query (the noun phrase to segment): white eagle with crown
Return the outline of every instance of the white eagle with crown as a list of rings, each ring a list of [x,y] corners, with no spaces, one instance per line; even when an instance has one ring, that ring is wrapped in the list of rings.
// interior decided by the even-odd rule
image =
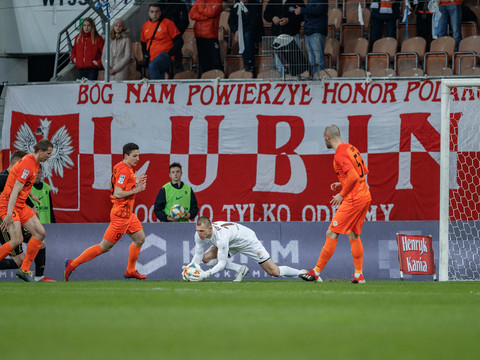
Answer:
[[[13,145],[19,150],[29,153],[33,153],[35,144],[38,142],[35,136],[36,135],[42,136],[42,139],[47,139],[53,144],[53,150],[51,158],[41,164],[44,178],[47,178],[51,189],[54,193],[58,193],[58,188],[53,185],[52,179],[53,173],[63,178],[64,172],[64,168],[72,168],[74,164],[69,155],[75,150],[72,145],[72,139],[65,125],[58,129],[52,137],[51,139],[48,138],[50,129],[51,121],[46,118],[44,120],[40,119],[40,125],[36,130],[34,134],[29,126],[25,123],[21,125],[16,135],[16,140]]]

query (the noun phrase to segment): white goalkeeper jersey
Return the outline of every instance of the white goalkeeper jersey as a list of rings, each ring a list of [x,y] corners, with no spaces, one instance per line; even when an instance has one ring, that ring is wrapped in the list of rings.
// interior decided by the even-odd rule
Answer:
[[[238,223],[219,221],[212,223],[212,236],[203,240],[199,237],[198,233],[195,233],[195,253],[192,262],[197,264],[201,263],[203,256],[205,244],[215,245],[218,249],[217,255],[218,262],[210,271],[212,275],[224,269],[229,253],[234,254],[238,252],[248,255],[252,252],[252,247],[256,253],[263,252],[262,257],[269,257],[269,255],[258,240],[254,231]]]

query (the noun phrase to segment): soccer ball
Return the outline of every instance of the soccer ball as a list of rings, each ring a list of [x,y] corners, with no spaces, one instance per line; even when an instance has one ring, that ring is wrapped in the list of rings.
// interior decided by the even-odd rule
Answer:
[[[192,263],[188,265],[183,269],[183,279],[186,281],[191,281],[190,277],[193,275],[199,275],[202,269],[201,268],[198,264]]]
[[[170,216],[175,219],[179,219],[185,215],[185,211],[184,207],[180,204],[174,204],[170,209]]]

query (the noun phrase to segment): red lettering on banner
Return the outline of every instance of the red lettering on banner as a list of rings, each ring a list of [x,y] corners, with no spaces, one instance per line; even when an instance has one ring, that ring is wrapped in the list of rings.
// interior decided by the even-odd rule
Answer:
[[[284,89],[285,91],[286,84],[277,84],[275,87],[275,89],[279,89],[280,90],[277,94],[277,95],[274,100],[272,104],[277,105],[281,105],[283,104],[285,100],[279,101],[280,98],[283,93]]]
[[[221,91],[219,90],[220,86],[217,86],[217,90],[218,96],[216,104],[219,105],[229,105],[230,103],[230,97],[235,87],[235,85],[225,85],[227,86],[223,86]],[[231,89],[230,90],[230,91],[227,90]]]
[[[351,84],[347,83],[343,83],[339,88],[338,93],[338,99],[340,103],[348,103],[350,100],[352,96],[352,89]],[[345,91],[342,90],[346,88],[347,88],[348,92],[348,95],[346,99],[342,99],[342,93],[345,94]]]
[[[411,113],[409,114],[400,114],[401,122],[400,145],[400,151],[411,151],[411,135],[414,135],[420,142],[426,151],[440,151],[440,135],[430,123],[428,120],[430,113]]]
[[[201,86],[199,85],[190,85],[189,88],[189,94],[188,98],[187,105],[192,105],[192,96],[193,96],[199,93],[201,89]]]
[[[256,89],[256,84],[246,84],[245,87],[244,97],[243,100],[243,104],[253,104],[255,101],[255,97],[254,97],[251,99],[247,99],[248,94],[249,95],[252,95],[254,90]]]
[[[214,96],[214,90],[213,86],[209,85],[207,85],[203,87],[200,94],[200,100],[203,105],[208,105],[212,103]],[[206,93],[207,88],[210,92],[210,94],[209,98],[205,98],[209,95]]]
[[[375,104],[379,102],[382,98],[382,91],[383,89],[381,84],[373,84],[370,88],[370,90],[368,94],[368,99],[370,103]],[[376,88],[378,88],[378,91],[377,98],[374,100],[372,97]]]
[[[257,104],[262,104],[262,96],[266,97],[265,98],[264,104],[270,104],[270,98],[268,93],[271,88],[271,84],[269,83],[265,83],[267,84],[260,84],[260,86],[259,95],[257,100]]]
[[[91,119],[94,124],[94,154],[111,154],[112,150],[111,149],[111,124],[114,117],[108,116],[110,117],[95,117]]]
[[[238,87],[236,99],[235,104],[240,104],[241,89],[243,88],[243,84],[239,84]]]
[[[295,95],[298,90],[300,85],[298,84],[292,85],[294,84],[288,84],[288,89],[290,92],[290,100],[289,105],[294,105],[295,103]],[[294,87],[295,85],[295,89]]]
[[[148,87],[147,91],[142,101],[143,102],[157,102],[156,98],[155,97],[155,86],[154,84],[150,84]]]
[[[324,92],[324,97],[322,103],[324,104],[328,102],[327,99],[327,97],[330,93],[332,96],[331,102],[332,104],[336,103],[336,94],[339,83],[337,82],[336,81],[333,85],[333,89],[331,89],[329,88],[331,83],[327,82],[325,85]]]
[[[88,102],[95,104],[99,103],[101,101],[105,104],[112,104],[113,94],[111,93],[106,94],[105,91],[107,89],[112,90],[112,84],[104,84],[100,89],[100,85],[97,83],[91,87],[87,84],[80,85],[79,90],[79,94],[77,104],[85,104]]]
[[[367,91],[370,84],[368,83],[356,83],[355,86],[355,92],[353,100],[353,103],[357,103],[357,96],[359,93],[362,97],[364,99],[360,102],[365,103],[367,102],[367,95],[368,91]]]
[[[140,103],[140,95],[142,84],[136,84],[128,83],[127,86],[127,97],[125,103],[131,103],[130,96],[132,93],[136,98],[135,104],[136,103]]]
[[[162,84],[161,87],[161,92],[159,100],[159,103],[163,103],[163,101],[164,97],[167,101],[168,98],[168,104],[174,104],[174,100],[175,90],[177,85],[175,84]]]
[[[88,102],[88,96],[87,92],[89,87],[88,85],[80,85],[79,90],[79,94],[77,104],[84,104]]]
[[[388,102],[387,100],[387,95],[390,95],[390,100],[389,102],[396,102],[396,98],[395,95],[394,90],[396,90],[398,86],[397,83],[385,83],[385,92],[384,97],[382,101],[382,103],[384,103]]]
[[[405,102],[409,101],[409,97],[411,93],[412,92],[420,87],[420,82],[418,81],[411,81],[408,83],[406,95],[404,99]]]
[[[480,88],[477,87],[476,89],[476,93],[474,92],[474,88],[464,88],[462,98],[461,100],[464,101],[472,101],[478,99],[480,99]],[[466,98],[467,93],[470,95],[468,99]]]
[[[312,99],[310,96],[310,88],[307,89],[307,84],[302,84],[301,86],[302,90],[301,99],[299,104],[302,105],[308,105],[311,103]],[[307,102],[306,98],[307,96],[310,97]]]
[[[295,150],[301,143],[304,137],[305,132],[305,128],[302,118],[295,116],[272,116],[258,115],[257,117],[259,121],[258,136],[258,154],[295,154]],[[291,134],[289,141],[279,148],[276,148],[276,130],[277,124],[282,122],[285,122],[289,125]]]

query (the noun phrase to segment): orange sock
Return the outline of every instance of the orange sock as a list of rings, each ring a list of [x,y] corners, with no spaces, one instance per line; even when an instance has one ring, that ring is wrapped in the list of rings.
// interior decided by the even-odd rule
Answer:
[[[354,265],[356,274],[357,273],[362,273],[363,271],[363,246],[360,237],[358,237],[358,238],[354,240],[350,240],[353,260]]]
[[[337,239],[333,239],[327,237],[326,240],[324,247],[323,247],[318,260],[316,266],[314,270],[320,273],[323,269],[335,251],[337,243]]]
[[[76,267],[85,262],[87,262],[102,254],[102,250],[100,246],[100,245],[97,244],[86,249],[82,254],[72,261],[71,266]]]
[[[141,246],[137,247],[134,243],[132,243],[129,248],[129,254],[128,263],[126,271],[129,273],[135,272],[136,268],[135,268],[137,260],[139,256],[141,250]]]
[[[0,247],[0,261],[2,260],[10,254],[13,250],[13,249],[10,244],[10,241],[8,241]]]
[[[27,247],[26,253],[21,268],[23,271],[28,272],[30,268],[32,262],[35,258],[43,242],[32,237],[29,241]]]

